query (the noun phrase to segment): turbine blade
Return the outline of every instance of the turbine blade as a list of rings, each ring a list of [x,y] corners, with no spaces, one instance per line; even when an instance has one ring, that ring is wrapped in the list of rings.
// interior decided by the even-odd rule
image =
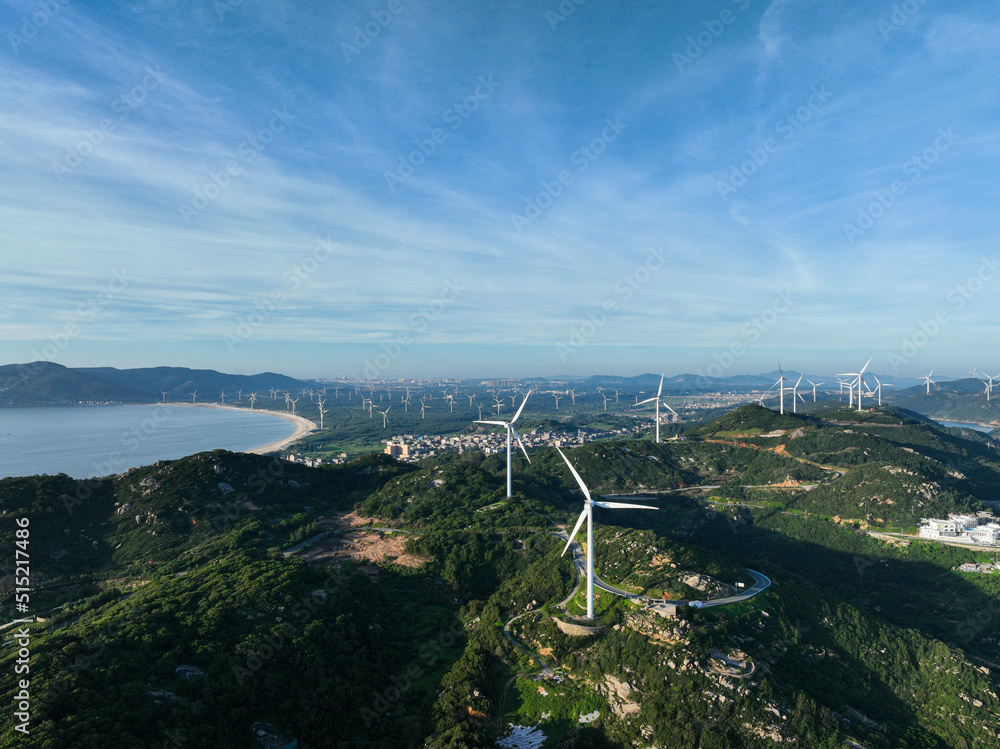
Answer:
[[[485,424],[496,425],[506,427],[509,425],[505,422],[497,421],[476,420],[472,423],[480,423]]]
[[[574,537],[579,530],[586,518],[588,510],[585,507],[578,519],[578,520],[572,532],[569,536],[561,556],[565,555],[566,551],[569,549]]]
[[[873,357],[870,357],[869,359],[864,366],[860,371],[860,373],[864,373],[871,361]]]
[[[521,405],[518,409],[514,417],[510,423],[513,424],[517,420],[521,413],[527,401],[528,397],[531,393],[526,393]]]
[[[518,444],[529,464],[531,463],[530,458],[527,453],[522,441],[515,428],[511,425],[510,429],[517,440]]]
[[[592,504],[599,507],[614,509],[645,509],[658,510],[659,508],[651,506],[614,502],[600,501],[593,501]]]
[[[662,372],[661,375],[661,379],[659,385],[657,396],[657,398],[661,397],[664,378],[664,374]]]
[[[569,461],[568,459],[558,446],[556,448],[569,468],[587,500],[591,502],[591,496],[589,490],[576,470]]]

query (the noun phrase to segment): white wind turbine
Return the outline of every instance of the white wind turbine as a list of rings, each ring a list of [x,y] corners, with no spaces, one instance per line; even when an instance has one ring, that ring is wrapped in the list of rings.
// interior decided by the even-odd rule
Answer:
[[[223,389],[220,396],[221,402],[224,406],[225,400],[225,394]]]
[[[853,392],[853,386],[856,382],[858,391],[857,400],[857,411],[862,411],[862,389],[864,385],[863,375],[871,361],[873,357],[870,357],[863,367],[856,373],[841,373],[837,376],[850,377],[854,377],[858,378],[852,383],[852,394]]]
[[[609,400],[607,396],[602,393],[601,394],[601,395],[604,400],[603,406],[603,410],[606,411],[607,409],[607,404]]]
[[[656,407],[655,422],[655,442],[660,444],[660,418],[659,409],[661,402],[661,398],[664,376],[661,372],[661,378],[658,391],[657,396],[653,398],[647,399],[637,403],[636,405],[642,405],[650,402],[654,402]],[[676,417],[677,413],[671,407],[664,402],[664,407],[671,411]]]
[[[165,403],[165,398],[167,394],[170,391],[161,391],[162,397],[162,402]]]
[[[197,391],[195,391],[191,393],[192,399],[192,403],[196,403],[196,399]]]
[[[387,413],[392,407],[388,405],[385,411],[378,411],[383,417],[383,429],[387,428]]]
[[[775,384],[779,386],[779,413],[784,415],[784,393],[787,389],[784,384],[787,380],[784,376],[782,368],[780,366],[780,361],[778,362],[779,372],[779,377]],[[770,386],[774,388],[774,385]],[[794,405],[794,398],[793,403]]]
[[[792,387],[793,413],[797,413],[797,400],[800,399],[805,400],[797,393],[797,388],[804,376],[800,374],[798,381]]]
[[[873,395],[877,396],[878,400],[878,404],[881,408],[882,403],[881,398],[881,391],[883,386],[893,387],[892,383],[888,383],[884,385],[880,381],[873,372],[872,375],[876,382],[877,386],[874,393],[869,392],[869,395]]]
[[[420,411],[421,415],[421,419],[425,419],[425,412],[426,406],[425,402],[423,398],[420,399],[421,405]]]
[[[561,397],[554,394],[553,395],[553,396],[555,400],[555,410],[558,410],[558,404]]]
[[[295,413],[295,409],[298,398],[294,399],[289,398],[289,402],[291,405],[291,409],[293,416]]]
[[[985,394],[988,403],[990,401],[992,388],[997,384],[993,381],[999,377],[1000,375],[994,377],[990,377],[984,374],[983,377],[988,377],[988,381],[978,378],[984,384],[985,388]]]
[[[252,392],[249,397],[251,410],[255,409],[254,408],[255,402],[257,398],[256,392]]]
[[[580,476],[560,448],[555,447],[566,463],[585,497],[585,505],[563,550],[562,555],[569,549],[575,536],[586,519],[587,523],[586,572],[587,582],[587,619],[594,620],[593,606],[594,602],[594,555],[593,532],[593,506],[611,509],[648,509],[655,510],[660,509],[652,506],[593,500],[587,487]]]
[[[322,430],[324,427],[324,417],[326,410],[324,407],[326,402],[322,398],[318,398],[317,405],[320,417],[320,429]]]
[[[507,496],[509,499],[512,495],[512,477],[511,468],[512,434],[517,440],[517,442],[529,463],[530,461],[522,440],[517,433],[514,424],[523,410],[529,396],[529,394],[525,394],[525,397],[513,418],[510,422],[484,420],[478,420],[473,423],[480,423],[501,426],[505,428],[506,432],[507,464]]]
[[[806,380],[812,385],[813,397],[813,402],[815,403],[817,399],[816,389],[820,385],[824,384],[824,382],[814,383],[810,380]]]
[[[933,373],[933,368],[928,374],[922,378],[925,382],[926,388],[926,395],[929,395],[930,391],[930,386],[935,383],[932,381],[931,376]]]

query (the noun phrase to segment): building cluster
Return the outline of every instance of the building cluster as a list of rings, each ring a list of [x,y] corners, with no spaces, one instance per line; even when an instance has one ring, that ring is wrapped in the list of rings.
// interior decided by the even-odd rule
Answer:
[[[991,512],[980,512],[973,515],[952,514],[946,519],[922,518],[919,530],[919,536],[923,538],[945,540],[954,542],[988,546],[1000,546],[1000,518],[995,517]]]
[[[502,430],[448,436],[407,434],[396,436],[386,441],[385,453],[401,461],[411,462],[446,451],[463,452],[472,450],[492,454],[504,454],[506,450],[506,435]],[[607,431],[597,430],[547,431],[536,429],[520,435],[525,449],[547,446],[576,446],[599,440],[629,438],[644,431],[637,425]],[[516,440],[511,447],[517,451]]]

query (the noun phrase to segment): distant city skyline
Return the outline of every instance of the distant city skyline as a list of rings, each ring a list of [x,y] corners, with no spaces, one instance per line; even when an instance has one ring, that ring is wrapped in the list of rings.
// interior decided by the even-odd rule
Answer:
[[[1000,142],[994,74],[1000,54],[1000,18],[980,3],[879,3],[857,7],[781,0],[724,0],[643,7],[571,2],[472,4],[451,0],[427,6],[389,0],[320,7],[238,2],[156,2],[126,7],[6,0],[1,4],[0,165],[0,364],[47,359],[69,366],[183,366],[237,373],[276,371],[298,377],[551,377],[568,374],[699,373],[724,377],[784,368],[817,373],[854,371],[872,356],[871,371],[905,377],[963,377],[971,368],[1000,373],[987,346],[1000,316],[996,158]]]

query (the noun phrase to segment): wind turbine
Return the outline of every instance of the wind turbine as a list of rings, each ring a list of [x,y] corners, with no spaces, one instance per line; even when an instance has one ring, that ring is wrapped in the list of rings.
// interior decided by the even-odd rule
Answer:
[[[793,413],[797,413],[797,399],[802,399],[804,403],[804,401],[798,393],[797,388],[804,376],[800,374],[798,381],[792,386],[793,406]]]
[[[575,407],[575,389],[574,389],[569,390],[569,391],[571,398],[572,405]]]
[[[587,525],[586,571],[587,581],[587,618],[593,621],[594,617],[593,605],[594,599],[594,555],[593,532],[593,506],[611,509],[648,509],[655,510],[660,509],[652,506],[593,500],[587,487],[580,476],[560,448],[555,447],[566,463],[585,497],[585,505],[563,550],[562,555],[569,549],[575,536],[586,518]]]
[[[816,390],[818,386],[824,384],[824,382],[816,383],[811,382],[813,381],[807,380],[812,386],[813,394],[813,402],[815,403],[817,399]]]
[[[522,440],[517,433],[514,425],[523,410],[529,396],[530,395],[526,393],[521,405],[513,418],[510,422],[485,420],[485,421],[478,420],[473,423],[480,423],[501,426],[505,428],[506,432],[507,464],[507,496],[509,499],[512,495],[512,477],[511,468],[512,434],[517,440],[518,444],[530,464],[530,461]]]
[[[997,377],[989,377],[986,375],[982,376],[987,377],[989,381],[980,379],[983,383],[985,387],[985,394],[988,403],[990,400],[991,392],[995,385],[994,381]]]
[[[387,428],[387,413],[392,407],[388,405],[385,411],[379,411],[380,414],[383,415],[383,429]]]
[[[607,404],[609,400],[607,396],[602,393],[601,394],[602,398],[603,397],[604,401],[603,406],[603,410],[606,411],[607,409]]]
[[[649,402],[655,402],[656,409],[655,422],[655,439],[656,443],[660,443],[660,419],[659,412],[664,376],[661,372],[661,378],[658,391],[657,396],[637,403],[636,405],[642,405]],[[665,403],[663,405],[676,416],[677,414],[670,406]]]
[[[863,367],[856,373],[841,373],[837,376],[852,377],[856,377],[856,382],[858,386],[857,407],[857,411],[862,412],[862,387],[864,383],[863,375],[871,361],[873,357],[870,357]],[[852,384],[852,394],[853,392],[853,382]]]
[[[291,408],[293,416],[295,413],[295,408],[298,398],[296,399],[291,399],[290,397],[289,401],[291,404]]]
[[[881,408],[882,403],[881,400],[881,389],[883,385],[874,373],[872,375],[876,382],[877,386],[874,393],[878,399],[878,404]],[[885,386],[893,387],[892,383],[888,383]]]
[[[195,391],[191,393],[192,399],[192,403],[196,403],[196,399],[197,391]]]
[[[255,402],[257,398],[256,392],[252,392],[249,399],[250,401],[250,407],[252,411],[254,408]]]
[[[320,429],[322,430],[324,427],[324,415],[326,411],[324,407],[325,406],[325,402],[322,398],[318,398],[317,404],[320,417]]]
[[[930,386],[935,383],[931,380],[931,376],[933,373],[933,368],[927,375],[922,378],[925,380],[926,388],[926,395],[929,395],[930,391]]]
[[[220,399],[221,397],[221,403],[224,405],[225,394],[223,389],[221,392]]]
[[[166,394],[170,391],[161,391],[162,397],[162,402],[165,403],[165,398]]]
[[[787,381],[783,374],[783,370],[780,366],[780,361],[778,362],[779,372],[779,377],[775,384],[779,386],[779,413],[784,415],[784,393],[787,388],[784,386],[784,382]],[[770,386],[774,388],[774,385]],[[794,398],[793,403],[794,405]]]
[[[420,411],[421,415],[421,419],[425,419],[425,409],[426,407],[425,402],[423,398],[420,399],[421,405]]]
[[[553,394],[553,396],[555,400],[555,410],[558,410],[558,404],[561,397]]]

